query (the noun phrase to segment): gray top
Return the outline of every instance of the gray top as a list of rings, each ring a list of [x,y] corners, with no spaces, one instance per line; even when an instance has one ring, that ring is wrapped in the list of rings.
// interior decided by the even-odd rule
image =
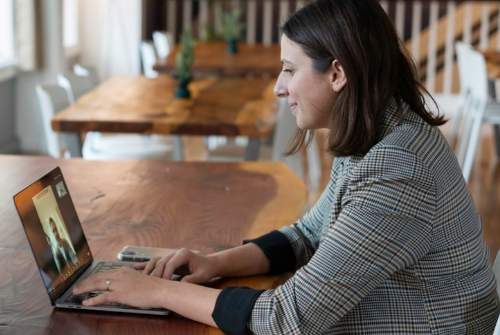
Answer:
[[[290,241],[297,260],[295,275],[277,289],[265,291],[256,299],[247,327],[256,334],[464,334],[491,334],[500,311],[495,279],[489,264],[489,250],[482,237],[482,221],[475,207],[455,157],[439,130],[429,125],[406,106],[402,122],[395,118],[395,101],[382,116],[378,143],[365,155],[337,158],[333,164],[330,182],[318,202],[301,220],[280,230]]]

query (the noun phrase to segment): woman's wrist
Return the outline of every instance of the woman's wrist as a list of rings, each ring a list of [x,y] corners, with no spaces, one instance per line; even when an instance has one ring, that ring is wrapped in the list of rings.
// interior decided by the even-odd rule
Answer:
[[[174,286],[177,282],[169,280],[166,280],[162,279],[163,282],[159,291],[159,294],[155,296],[159,299],[158,304],[158,305],[165,309],[167,309],[171,310],[173,305],[176,303],[172,302],[175,300],[175,293],[176,291]]]
[[[222,256],[221,258],[221,253],[215,253],[207,256],[207,258],[212,265],[213,272],[213,276],[212,278],[220,277],[224,277],[223,273],[224,271],[224,261]]]

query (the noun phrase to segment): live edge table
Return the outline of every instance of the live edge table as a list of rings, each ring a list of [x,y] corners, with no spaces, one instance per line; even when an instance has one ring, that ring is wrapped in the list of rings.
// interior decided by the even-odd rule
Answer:
[[[250,140],[245,155],[245,160],[257,160],[261,139],[271,134],[277,122],[278,104],[273,92],[276,79],[266,78],[206,78],[193,80],[190,84],[191,99],[174,99],[174,92],[178,84],[169,76],[160,76],[156,78],[149,78],[138,76],[119,76],[111,78],[80,98],[76,104],[55,115],[52,121],[53,131],[62,132],[65,137],[72,157],[82,157],[82,145],[79,134],[90,131],[173,135],[199,135],[248,136]],[[179,140],[177,153],[182,153],[182,147]],[[178,160],[182,160],[181,154]]]
[[[210,253],[240,245],[243,239],[256,237],[295,221],[301,213],[306,202],[306,188],[302,181],[282,163],[243,162],[239,163],[206,163],[147,161],[96,162],[79,159],[57,160],[46,157],[0,156],[0,184],[3,188],[0,197],[0,334],[210,334],[222,334],[219,330],[195,322],[174,314],[166,317],[56,309],[51,306],[12,200],[12,196],[55,166],[60,166],[64,176],[91,249],[96,259],[114,259],[123,246],[130,245],[177,248],[184,247]],[[230,286],[247,286],[259,289],[273,288],[285,281],[287,276],[256,276],[236,279],[223,279],[212,285],[219,288]]]

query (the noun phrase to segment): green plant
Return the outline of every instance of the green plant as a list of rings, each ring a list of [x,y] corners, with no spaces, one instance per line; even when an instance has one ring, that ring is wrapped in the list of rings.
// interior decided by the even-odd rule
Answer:
[[[194,59],[194,48],[196,43],[192,36],[191,32],[189,30],[185,30],[182,34],[180,40],[180,49],[176,57],[175,77],[179,82],[183,82],[188,81],[192,78],[191,69]]]
[[[239,40],[243,26],[241,22],[241,16],[242,12],[240,7],[236,5],[231,11],[224,13],[223,18],[222,32],[224,40],[229,43]]]

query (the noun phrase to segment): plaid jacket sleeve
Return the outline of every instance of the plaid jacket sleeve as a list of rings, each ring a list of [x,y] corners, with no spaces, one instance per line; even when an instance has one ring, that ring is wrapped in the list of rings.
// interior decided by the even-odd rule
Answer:
[[[308,262],[302,267],[283,285],[274,290],[264,291],[256,301],[247,325],[250,330],[257,334],[321,334],[341,320],[345,315],[394,273],[415,263],[430,250],[431,242],[432,224],[436,203],[436,185],[428,169],[413,152],[397,147],[384,146],[381,150],[372,150],[355,169],[343,186],[342,196],[337,198],[332,195],[331,206],[340,208],[338,216],[332,217],[324,232],[319,236],[317,227],[308,232],[300,222],[283,231],[299,254],[308,254],[299,250],[306,248],[300,235],[296,234],[296,229],[301,229],[304,235],[315,236],[308,239],[319,245],[317,249]]]
[[[300,219],[291,226],[282,228],[280,231],[274,231],[255,239],[249,240],[245,240],[244,243],[254,243],[262,249],[267,257],[270,261],[270,269],[269,274],[273,274],[282,273],[295,270],[306,264],[310,259],[319,245],[321,232],[325,222],[328,218],[332,201],[331,191],[335,182],[339,164],[335,162],[332,167],[332,172],[329,183],[315,205]]]

